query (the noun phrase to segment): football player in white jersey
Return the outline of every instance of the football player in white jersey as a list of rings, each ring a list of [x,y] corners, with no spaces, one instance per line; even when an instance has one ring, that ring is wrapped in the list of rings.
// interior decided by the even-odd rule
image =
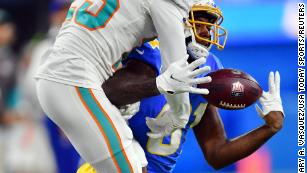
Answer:
[[[152,135],[153,130],[145,120],[145,117],[164,117],[168,107],[162,95],[148,98],[141,100],[139,111],[129,121],[129,125],[132,129],[136,140],[138,140],[145,151],[148,162],[148,172],[153,173],[169,173],[173,171],[186,139],[187,130],[193,128],[195,136],[204,156],[210,165],[216,169],[222,168],[252,154],[281,129],[284,121],[284,115],[282,103],[280,95],[280,76],[278,72],[275,73],[271,72],[269,76],[269,91],[263,93],[259,100],[261,104],[262,110],[257,104],[256,109],[258,113],[265,122],[262,126],[258,127],[243,135],[232,139],[228,139],[223,126],[218,110],[215,106],[208,104],[206,100],[200,95],[190,94],[192,111],[189,122],[185,128],[176,131],[168,136],[156,138],[160,133],[157,132]],[[160,58],[158,43],[152,41],[137,48],[124,61],[125,67],[115,73],[113,77],[107,80],[103,85],[103,89],[111,102],[119,106],[132,103],[147,94],[146,84],[141,84],[148,78],[153,78],[159,74]],[[204,23],[209,24],[205,27],[198,26],[198,34],[206,37],[209,39],[201,41],[197,37],[196,40],[209,47],[213,44],[204,44],[211,38],[210,42],[214,42],[214,38],[210,37],[209,32],[220,26],[209,27],[215,24],[216,17],[209,13],[196,13],[197,18]],[[220,62],[214,55],[208,55],[206,65],[210,65],[214,71],[223,67]],[[87,163],[80,167],[77,173],[95,173],[97,172]],[[194,62],[198,52],[191,50],[190,55],[189,62]],[[133,96],[125,93],[135,93]],[[197,45],[195,40],[191,42]],[[135,90],[141,90],[136,93]],[[136,66],[141,68],[135,69]]]
[[[214,6],[213,0],[133,0],[129,1],[115,0],[104,1],[96,0],[75,0],[70,7],[68,14],[54,45],[44,56],[37,74],[37,90],[40,103],[44,111],[57,125],[61,127],[84,160],[92,164],[98,172],[141,172],[141,165],[132,143],[132,134],[117,108],[111,104],[100,87],[114,72],[114,67],[124,52],[128,52],[134,47],[142,43],[144,39],[159,37],[162,57],[163,73],[154,80],[150,80],[149,83],[155,83],[154,87],[150,89],[153,95],[161,93],[165,95],[171,107],[170,121],[164,125],[168,134],[178,128],[184,127],[187,123],[190,111],[188,92],[203,94],[208,94],[208,90],[195,88],[191,85],[212,81],[210,77],[194,78],[196,76],[210,70],[206,67],[195,70],[198,66],[204,63],[205,59],[201,58],[191,64],[186,64],[187,50],[185,43],[185,31],[195,29],[195,24],[186,29],[185,23],[192,6],[197,4],[198,10],[208,6]],[[200,50],[199,45],[191,48]],[[140,150],[140,155],[145,154]]]

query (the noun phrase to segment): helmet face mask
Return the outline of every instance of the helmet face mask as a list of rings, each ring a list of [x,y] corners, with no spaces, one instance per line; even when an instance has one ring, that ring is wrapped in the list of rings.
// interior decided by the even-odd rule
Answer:
[[[227,31],[223,28],[220,26],[223,21],[223,17],[221,11],[216,7],[215,6],[213,2],[211,1],[206,0],[206,3],[195,3],[191,8],[188,20],[188,27],[191,28],[195,37],[196,41],[203,45],[209,49],[212,45],[216,45],[218,49],[223,49],[225,46],[227,38]],[[206,27],[210,33],[210,38],[202,36],[199,32],[199,28],[201,28],[202,27]],[[202,19],[207,19],[205,20],[200,20]],[[207,43],[205,44],[202,43]]]

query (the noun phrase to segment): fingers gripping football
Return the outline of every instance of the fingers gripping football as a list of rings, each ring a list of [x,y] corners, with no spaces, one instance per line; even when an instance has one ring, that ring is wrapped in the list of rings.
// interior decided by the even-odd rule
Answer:
[[[262,96],[259,99],[259,101],[262,107],[262,110],[257,104],[256,106],[256,110],[258,113],[262,118],[266,116],[269,112],[274,111],[279,111],[283,113],[284,116],[284,114],[281,97],[280,96],[280,75],[278,71],[276,71],[275,74],[272,72],[270,72],[269,77],[269,91],[267,92],[263,92]]]
[[[211,77],[210,76],[195,78],[198,76],[202,74],[210,71],[210,67],[208,66],[207,66],[199,68],[196,68],[205,63],[206,59],[205,58],[201,58],[196,60],[190,64],[187,63],[186,59],[175,62],[171,64],[163,74],[159,75],[156,79],[156,84],[159,91],[163,94],[176,94],[186,92],[194,93],[199,94],[205,94],[205,95],[209,93],[208,89],[204,88],[198,88],[192,85],[203,83],[207,83],[212,81]]]

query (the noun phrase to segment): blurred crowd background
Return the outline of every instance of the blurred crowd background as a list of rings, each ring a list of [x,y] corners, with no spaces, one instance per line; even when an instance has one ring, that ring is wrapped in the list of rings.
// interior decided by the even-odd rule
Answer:
[[[66,13],[69,6],[69,0],[0,0],[0,173],[74,173],[81,162],[78,155],[71,146],[59,129],[44,115],[36,99],[33,75],[43,53],[51,46],[62,23],[65,19]],[[296,172],[297,158],[297,5],[299,1],[293,0],[229,0],[216,2],[224,14],[224,21],[223,26],[228,30],[229,36],[225,51],[212,50],[221,60],[225,67],[240,69],[250,74],[258,81],[265,91],[268,90],[267,76],[271,70],[279,70],[281,74],[281,94],[286,116],[284,128],[277,134],[264,146],[253,155],[237,163],[217,172],[250,173],[289,173]],[[229,139],[243,134],[264,123],[257,115],[253,105],[241,111],[220,111]],[[188,139],[174,172],[214,172],[206,163],[191,131],[188,135]]]

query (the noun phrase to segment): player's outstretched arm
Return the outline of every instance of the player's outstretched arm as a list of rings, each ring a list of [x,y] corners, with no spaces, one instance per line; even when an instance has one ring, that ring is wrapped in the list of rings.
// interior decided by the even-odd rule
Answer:
[[[223,124],[218,113],[217,108],[211,105],[208,105],[204,117],[198,125],[194,128],[194,132],[205,157],[209,164],[216,169],[222,168],[237,161],[250,155],[259,148],[283,127],[284,116],[279,93],[279,88],[280,78],[277,71],[276,74],[270,73],[269,82],[270,89],[269,92],[265,92],[259,101],[261,103],[263,110],[261,110],[258,106],[257,110],[263,118],[265,120],[265,124],[260,127],[253,130],[246,134],[234,139],[228,140],[225,132],[223,126]]]
[[[220,169],[239,160],[248,156],[258,149],[275,134],[282,128],[283,120],[283,116],[281,112],[277,111],[273,111],[268,114],[265,119],[266,124],[252,131],[237,138],[229,140],[226,135],[224,128],[216,107],[208,104],[204,117],[198,125],[194,127],[194,133],[206,159],[210,165],[216,169]]]

